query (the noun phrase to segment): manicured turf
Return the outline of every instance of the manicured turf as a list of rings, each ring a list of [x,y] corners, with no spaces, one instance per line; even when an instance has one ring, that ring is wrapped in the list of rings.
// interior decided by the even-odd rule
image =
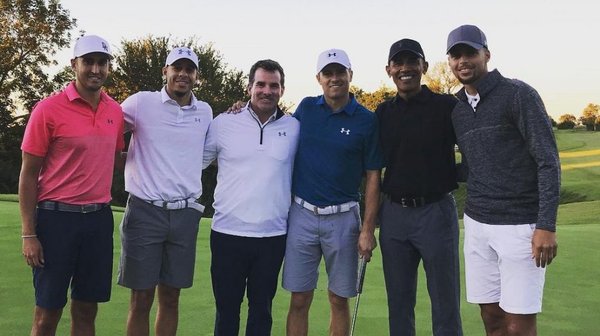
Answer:
[[[598,258],[597,248],[600,235],[600,201],[562,205],[559,214],[559,258],[549,267],[544,302],[544,311],[539,317],[539,334],[562,336],[596,335],[598,330],[595,314],[600,296],[600,262]],[[0,279],[0,298],[2,302],[0,313],[0,335],[26,335],[30,327],[33,298],[30,271],[23,261],[20,253],[19,220],[17,202],[0,202],[0,249],[2,274]],[[198,241],[196,276],[194,288],[182,291],[179,335],[212,335],[214,308],[209,276],[209,252],[208,243],[209,221],[203,219]],[[360,335],[387,335],[387,310],[380,255],[377,249],[373,261],[369,264],[359,314],[356,333]],[[98,335],[123,335],[128,304],[128,290],[115,285],[111,302],[101,305],[97,323]],[[311,312],[310,321],[311,335],[326,335],[329,315],[324,282],[320,281]],[[420,275],[416,320],[419,335],[431,335],[429,306],[423,274]],[[274,303],[274,320],[273,335],[284,335],[285,321],[289,297],[287,292],[280,289]],[[482,330],[477,307],[464,302],[462,311],[465,335],[482,335]],[[68,335],[69,316],[66,310],[58,334]],[[115,268],[120,251],[118,233],[115,232]],[[117,224],[123,214],[117,212],[115,218]]]
[[[558,220],[559,256],[549,268],[547,274],[543,313],[538,316],[539,335],[550,336],[584,336],[599,335],[597,306],[600,301],[600,263],[598,251],[600,235],[600,165],[589,165],[600,160],[600,132],[558,131],[556,134],[560,152],[572,154],[561,157],[562,166],[586,163],[587,167],[563,169],[561,203],[568,203],[560,206]],[[20,220],[15,195],[0,195],[0,254],[0,335],[24,335],[29,333],[34,303],[30,271],[21,257]],[[212,335],[214,315],[214,305],[209,274],[209,256],[208,237],[210,221],[203,219],[198,240],[195,286],[182,293],[179,335]],[[369,264],[355,334],[363,336],[387,335],[387,309],[380,254],[377,248],[373,261]],[[101,305],[97,321],[97,335],[102,336],[124,335],[129,296],[128,290],[115,285],[111,302]],[[310,314],[310,335],[326,335],[329,316],[325,280],[321,277]],[[417,335],[432,335],[430,309],[423,275],[421,270],[416,317]],[[478,306],[465,303],[463,286],[462,315],[465,335],[483,335]],[[275,299],[273,308],[274,318],[273,335],[284,335],[289,294],[280,288]],[[115,216],[115,275],[120,250],[118,226],[123,213],[116,211]],[[69,314],[66,310],[57,335],[68,335]],[[457,192],[457,199],[461,200],[464,194],[464,188]],[[243,312],[242,327],[246,317]]]

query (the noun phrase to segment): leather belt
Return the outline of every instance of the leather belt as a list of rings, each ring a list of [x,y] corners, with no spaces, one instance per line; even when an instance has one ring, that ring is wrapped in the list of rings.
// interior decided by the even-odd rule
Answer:
[[[440,200],[448,194],[446,192],[441,194],[428,196],[410,197],[405,197],[395,196],[390,194],[386,194],[386,196],[389,200],[402,206],[403,207],[409,207],[413,208],[425,206],[425,205],[436,202]]]
[[[339,213],[347,212],[359,203],[355,201],[348,202],[341,204],[336,205],[324,206],[320,207],[309,203],[297,196],[294,196],[294,201],[301,206],[308,210],[312,211],[316,215],[329,215]]]
[[[53,201],[42,201],[37,204],[37,208],[47,210],[52,210],[65,212],[84,213],[89,213],[98,211],[110,205],[107,203],[82,204],[80,205],[70,204]]]
[[[158,207],[168,210],[176,210],[188,208],[191,208],[204,213],[205,206],[197,202],[197,199],[193,198],[183,199],[171,201],[155,200],[145,200],[135,197],[143,201]],[[134,197],[136,196],[130,195]]]

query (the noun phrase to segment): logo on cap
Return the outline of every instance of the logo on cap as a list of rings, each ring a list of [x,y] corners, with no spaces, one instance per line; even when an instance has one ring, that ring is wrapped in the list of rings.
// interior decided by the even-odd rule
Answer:
[[[102,44],[102,48],[106,51],[108,52],[108,47],[105,42],[100,43]]]
[[[179,49],[178,51],[180,55],[184,53],[185,53],[189,56],[191,56],[191,52],[188,48],[187,50]]]
[[[328,57],[333,57],[337,56],[337,53],[333,52],[335,53],[328,53]]]

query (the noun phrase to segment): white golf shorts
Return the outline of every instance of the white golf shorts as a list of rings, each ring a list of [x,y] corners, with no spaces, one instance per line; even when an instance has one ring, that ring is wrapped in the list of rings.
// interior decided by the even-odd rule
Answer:
[[[545,278],[545,268],[537,267],[532,255],[531,241],[536,224],[506,225],[491,225],[478,222],[464,214],[464,221],[465,232],[464,249],[467,301],[475,304],[498,303],[505,312],[516,314],[535,314],[541,312],[544,282]]]

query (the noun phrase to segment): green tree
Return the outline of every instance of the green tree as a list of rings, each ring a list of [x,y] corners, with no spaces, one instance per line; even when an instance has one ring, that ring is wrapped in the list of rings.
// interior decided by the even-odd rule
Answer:
[[[60,49],[68,46],[71,39],[70,31],[75,27],[76,21],[70,17],[69,12],[63,8],[57,0],[0,0],[0,172],[0,193],[17,193],[18,179],[21,160],[20,145],[27,116],[17,115],[19,110],[23,112],[30,111],[35,103],[56,89],[55,84],[44,71],[45,67],[58,64],[52,57]]]
[[[434,92],[446,94],[453,94],[457,92],[461,86],[461,84],[456,78],[453,74],[451,70],[446,62],[439,62],[429,67],[427,72],[423,77],[423,82]]]
[[[562,123],[566,121],[570,121],[574,123],[576,123],[577,119],[574,115],[570,114],[564,114],[559,117],[559,123]]]
[[[173,40],[169,37],[160,37],[149,36],[139,39],[122,41],[120,51],[116,52],[113,62],[114,71],[105,85],[108,94],[120,102],[132,94],[141,91],[151,91],[160,90],[164,84],[162,77],[162,71],[166,57],[172,48],[178,46],[186,46],[195,51],[199,58],[199,85],[195,86],[193,90],[197,98],[207,102],[213,109],[215,115],[227,109],[233,102],[247,98],[246,93],[246,77],[242,71],[234,69],[229,69],[222,56],[210,43],[202,45],[193,37],[182,40]]]
[[[584,109],[580,118],[579,117],[579,122],[583,125],[585,125],[587,130],[594,131],[597,118],[600,117],[600,105],[596,104],[589,103]]]
[[[372,92],[367,92],[357,86],[351,85],[350,90],[354,95],[358,102],[364,106],[369,110],[374,111],[379,104],[383,102],[383,101],[396,95],[396,90],[389,87],[385,85],[380,86],[378,89]]]
[[[575,125],[576,127],[577,121],[577,119],[574,115],[570,114],[564,114],[559,117],[559,121],[557,125],[558,130],[559,129],[573,129]]]

